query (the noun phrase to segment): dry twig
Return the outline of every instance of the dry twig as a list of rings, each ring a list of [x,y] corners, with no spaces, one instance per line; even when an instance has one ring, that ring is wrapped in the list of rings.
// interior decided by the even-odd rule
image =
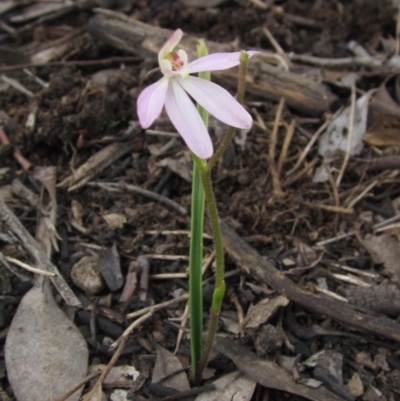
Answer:
[[[356,106],[356,90],[354,82],[351,88],[351,103],[349,123],[349,127],[347,137],[347,147],[345,155],[342,166],[336,181],[336,186],[339,188],[342,179],[347,166],[348,162],[350,158],[350,150],[351,148],[354,129],[355,112]]]
[[[272,178],[273,189],[273,193],[277,198],[281,198],[284,194],[281,187],[278,170],[277,170],[275,162],[275,154],[278,137],[279,122],[280,123],[285,102],[284,98],[281,98],[277,110],[273,128],[270,139],[269,148],[269,160],[270,170]]]

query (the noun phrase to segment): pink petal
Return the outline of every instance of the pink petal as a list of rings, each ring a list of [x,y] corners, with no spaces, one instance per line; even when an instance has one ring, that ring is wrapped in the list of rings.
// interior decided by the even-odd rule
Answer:
[[[203,159],[207,159],[211,157],[213,153],[213,146],[208,132],[197,110],[192,101],[189,97],[176,81],[176,77],[170,80],[170,84],[166,98],[165,107],[168,115],[178,132],[182,137],[191,151],[199,157]]]
[[[176,81],[188,92],[190,96],[211,114],[218,119],[228,125],[238,128],[250,128],[252,125],[252,117],[236,99],[227,91],[225,89],[214,83],[194,76],[189,76],[185,79],[176,76]]]
[[[160,114],[164,105],[168,88],[169,82],[168,78],[164,77],[152,85],[145,88],[140,94],[137,100],[137,112],[139,119],[140,125],[145,129],[149,127]]]
[[[240,52],[227,52],[225,53],[214,53],[197,59],[190,63],[189,64],[189,72],[194,73],[206,71],[216,71],[228,69],[240,65]],[[260,52],[254,51],[248,51],[249,58]]]

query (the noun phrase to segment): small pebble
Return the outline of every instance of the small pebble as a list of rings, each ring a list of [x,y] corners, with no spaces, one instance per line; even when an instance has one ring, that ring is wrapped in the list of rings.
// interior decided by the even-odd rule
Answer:
[[[98,293],[103,289],[104,285],[100,272],[98,264],[98,256],[84,256],[72,267],[71,274],[71,278],[75,285],[82,289],[86,294],[90,295],[94,295]]]

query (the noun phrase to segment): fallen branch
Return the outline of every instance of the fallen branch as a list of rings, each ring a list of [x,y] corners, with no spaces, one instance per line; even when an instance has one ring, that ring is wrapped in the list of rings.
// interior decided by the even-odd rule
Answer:
[[[227,224],[221,221],[221,227],[223,234],[223,239],[225,248],[228,253],[247,274],[270,286],[287,297],[294,302],[309,310],[325,316],[330,317],[346,326],[350,326],[357,329],[367,331],[396,341],[400,341],[400,324],[390,319],[383,316],[376,316],[360,312],[355,310],[343,303],[318,296],[310,293],[294,283],[281,272],[276,269],[267,261],[260,256],[257,251],[240,238]]]

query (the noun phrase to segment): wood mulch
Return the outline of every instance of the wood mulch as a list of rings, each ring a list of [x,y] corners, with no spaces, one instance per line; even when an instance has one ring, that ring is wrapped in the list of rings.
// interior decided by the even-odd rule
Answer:
[[[139,378],[102,386],[108,400],[117,388],[125,388],[129,400],[193,396],[193,391],[209,391],[214,380],[236,370],[258,385],[248,398],[268,400],[400,400],[400,325],[397,320],[400,310],[399,151],[400,105],[399,76],[400,14],[395,1],[342,0],[228,1],[98,1],[77,0],[70,3],[33,1],[0,3],[0,289],[0,326],[3,343],[23,295],[31,288],[37,273],[26,271],[16,260],[57,275],[49,275],[58,305],[69,313],[89,344],[89,365],[131,365],[140,371]],[[158,79],[157,50],[177,27],[185,32],[182,45],[193,60],[198,38],[204,38],[211,52],[256,49],[262,52],[250,60],[245,105],[255,120],[250,132],[239,131],[213,173],[214,188],[222,221],[225,248],[227,293],[220,319],[219,335],[203,390],[191,389],[173,396],[163,386],[154,391],[154,359],[165,349],[176,353],[184,368],[189,365],[189,344],[187,338],[187,273],[191,163],[190,155],[164,113],[146,132],[139,127],[135,103],[142,88]],[[208,228],[205,237],[205,328],[213,285],[213,247]],[[234,93],[238,69],[214,73],[213,79]],[[1,399],[13,399],[13,390],[8,380],[6,362],[1,358]],[[210,130],[215,145],[221,141],[225,127],[211,118]],[[99,281],[82,284],[92,262],[97,266]],[[343,118],[340,140],[330,124]],[[98,373],[92,373],[83,394],[94,388]],[[330,152],[323,154],[324,138],[328,129],[332,134],[324,141]]]

